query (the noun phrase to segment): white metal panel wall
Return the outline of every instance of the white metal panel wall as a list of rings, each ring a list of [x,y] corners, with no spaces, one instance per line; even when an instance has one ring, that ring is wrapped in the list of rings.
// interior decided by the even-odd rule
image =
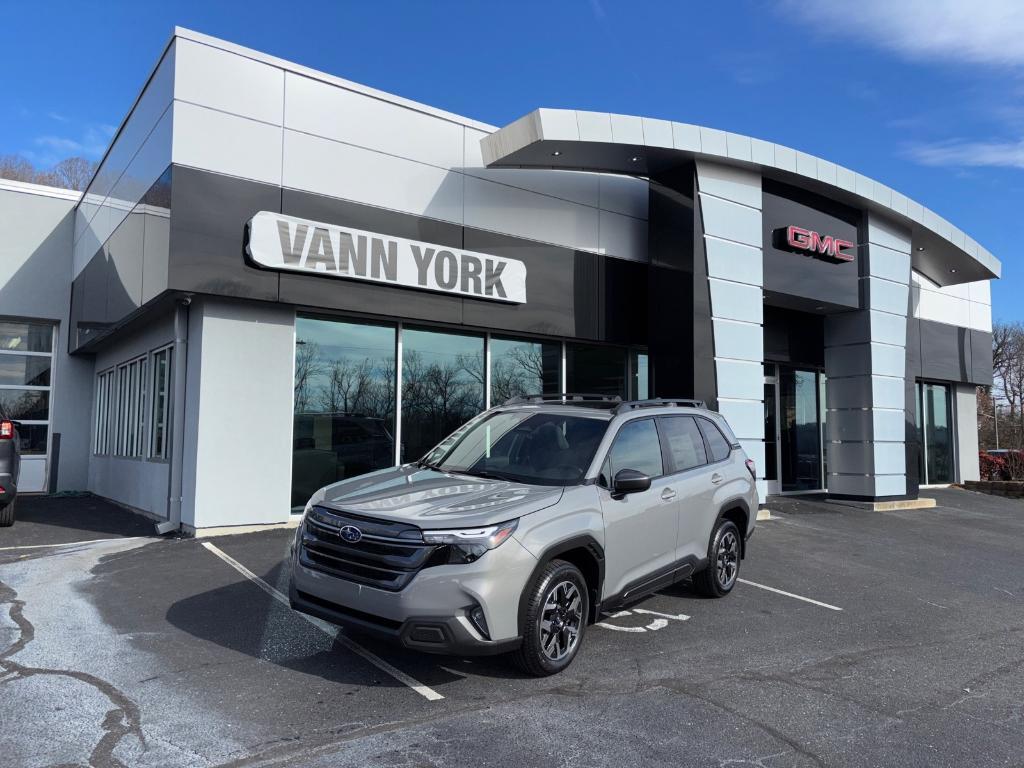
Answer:
[[[911,284],[913,317],[988,332],[992,331],[990,280],[944,287],[939,286],[920,273],[913,271]]]
[[[867,214],[867,241],[860,246],[860,258],[866,260],[866,273],[862,266],[862,293],[867,303],[858,311],[829,315],[825,325],[825,367],[827,378],[829,492],[836,494],[867,497],[896,496],[906,494],[905,425],[906,322],[911,255],[911,233],[873,214]]]
[[[294,310],[285,307],[207,299],[191,303],[189,314],[189,352],[183,480],[183,523],[199,528],[234,525],[286,522],[290,514],[292,409],[294,352]]]
[[[958,383],[955,387],[955,413],[956,421],[958,482],[962,482],[980,479],[977,401],[977,389],[972,385]]]
[[[58,490],[84,490],[87,485],[88,451],[92,367],[91,360],[68,356],[67,349],[72,271],[72,246],[78,193],[0,179],[0,291],[0,315],[53,322],[57,329],[52,361],[50,411],[49,416],[51,439],[54,432],[62,435],[59,467],[48,466],[42,478],[46,483],[56,468]]]
[[[178,38],[175,53],[173,162],[188,166],[567,247],[646,261],[648,183],[643,179],[564,171],[484,169],[479,140],[487,134],[474,123],[442,115],[383,94],[374,95],[279,65],[254,60],[216,45]],[[619,125],[619,132],[632,130],[632,125]]]
[[[756,462],[758,493],[762,501],[766,496],[764,431],[763,302],[762,298],[763,272],[761,221],[762,190],[760,175],[726,166],[697,162],[697,177],[710,291],[719,411],[726,417],[747,454]]]
[[[154,460],[103,455],[92,455],[92,439],[82,450],[82,455],[88,457],[88,490],[95,494],[160,517],[167,516],[169,465],[168,460]],[[174,340],[173,313],[151,318],[144,327],[132,333],[121,335],[115,343],[104,346],[90,363],[90,372],[94,384],[96,374],[165,346]],[[85,413],[94,415],[95,402],[90,402]],[[87,431],[91,439],[94,418],[90,418]],[[152,383],[147,380],[147,394]],[[147,424],[151,414],[146,413]],[[147,368],[147,378],[152,373]],[[148,393],[145,402],[149,403]]]

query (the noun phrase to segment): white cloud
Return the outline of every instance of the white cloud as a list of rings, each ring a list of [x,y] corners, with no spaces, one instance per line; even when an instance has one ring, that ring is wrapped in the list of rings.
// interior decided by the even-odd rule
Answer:
[[[790,18],[831,36],[854,35],[861,39],[911,59],[959,62],[1018,67],[1024,64],[1024,3],[1019,0],[982,0],[978,2],[963,0],[781,0],[780,9]]]
[[[87,125],[80,135],[76,137],[49,134],[36,137],[32,143],[40,150],[36,157],[58,157],[81,156],[91,159],[97,159],[103,155],[116,129],[109,125],[103,124]]]
[[[950,140],[936,143],[911,145],[907,150],[907,155],[920,164],[932,166],[978,167],[1006,167],[1024,169],[1024,141],[972,141]]]

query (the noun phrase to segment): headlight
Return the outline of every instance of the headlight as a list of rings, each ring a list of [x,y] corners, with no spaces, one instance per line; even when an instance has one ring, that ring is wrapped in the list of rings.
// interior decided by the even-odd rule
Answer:
[[[305,522],[312,508],[323,500],[325,496],[325,489],[320,487],[312,496],[305,506],[302,517],[302,522]]]
[[[518,520],[513,520],[501,524],[485,527],[465,529],[433,530],[423,531],[423,539],[425,543],[450,545],[448,563],[470,563],[476,560],[488,551],[501,545],[517,528]]]

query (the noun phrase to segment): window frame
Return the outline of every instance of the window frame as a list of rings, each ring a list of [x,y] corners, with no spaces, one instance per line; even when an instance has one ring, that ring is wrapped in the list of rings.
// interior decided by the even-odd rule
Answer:
[[[5,316],[0,319],[0,323],[15,325],[24,325],[27,338],[34,332],[41,332],[48,329],[48,350],[43,351],[15,348],[0,348],[0,357],[12,356],[47,358],[50,362],[48,385],[29,384],[0,384],[0,390],[13,391],[27,391],[44,393],[47,403],[45,419],[14,418],[18,423],[25,427],[46,427],[45,448],[42,452],[27,452],[23,449],[21,454],[24,458],[45,459],[48,463],[51,455],[52,437],[52,411],[53,407],[52,396],[54,392],[57,375],[56,366],[57,332],[58,324],[44,320],[24,319]],[[47,478],[49,473],[49,464],[47,464]]]

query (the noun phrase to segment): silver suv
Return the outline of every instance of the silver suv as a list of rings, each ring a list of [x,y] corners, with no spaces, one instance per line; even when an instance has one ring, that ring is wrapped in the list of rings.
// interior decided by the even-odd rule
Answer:
[[[384,636],[415,650],[458,655],[512,653],[520,667],[536,676],[557,673],[569,665],[580,647],[587,626],[603,614],[690,576],[699,593],[718,598],[732,591],[756,518],[755,470],[723,417],[693,400],[650,400],[627,402],[598,395],[547,395],[513,399],[470,420],[419,461],[339,482],[318,490],[308,502],[292,551],[290,597],[294,609],[342,625]]]

